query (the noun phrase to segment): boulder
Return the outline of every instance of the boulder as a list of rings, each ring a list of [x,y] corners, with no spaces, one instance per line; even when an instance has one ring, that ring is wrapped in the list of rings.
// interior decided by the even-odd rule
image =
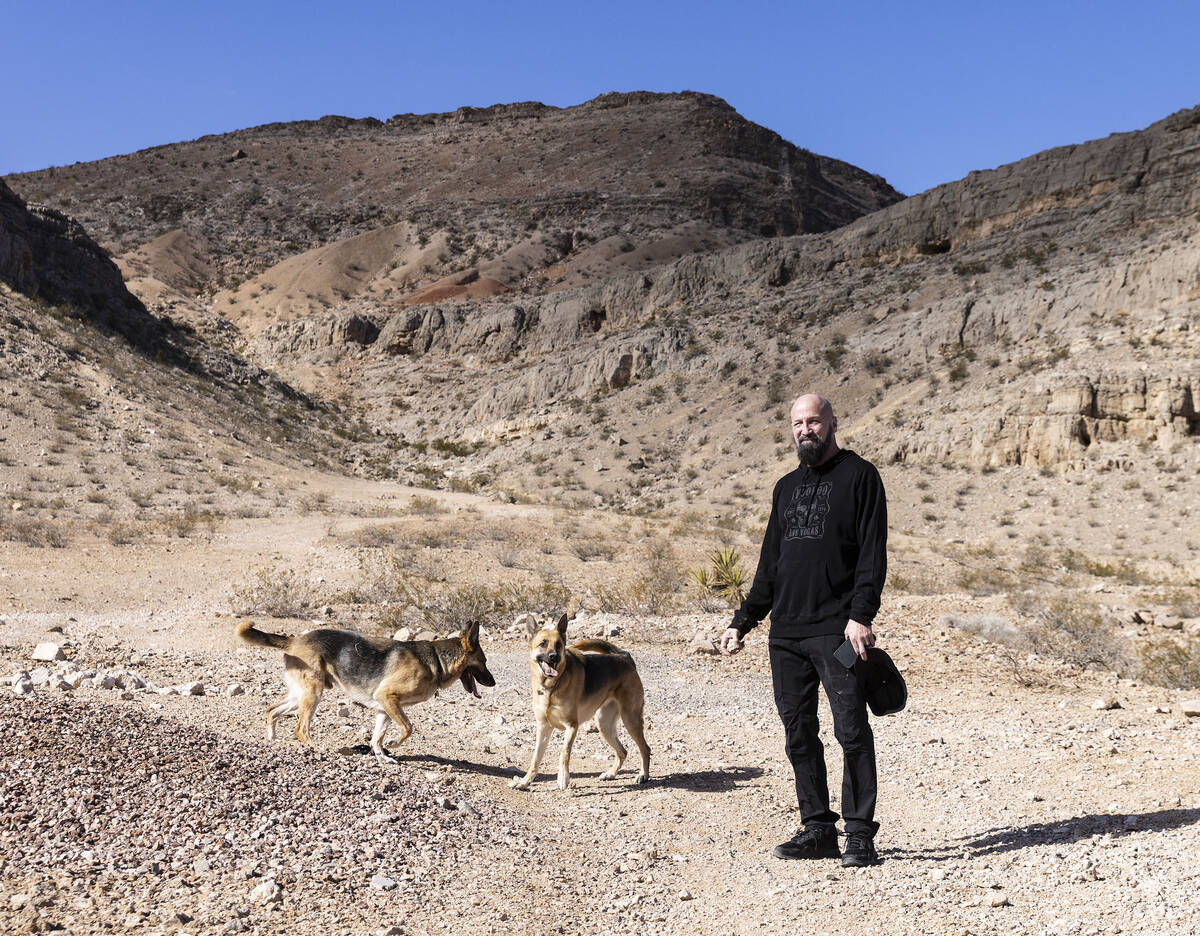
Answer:
[[[52,642],[42,642],[36,646],[31,656],[31,659],[42,662],[49,662],[65,660],[66,656],[60,645]]]

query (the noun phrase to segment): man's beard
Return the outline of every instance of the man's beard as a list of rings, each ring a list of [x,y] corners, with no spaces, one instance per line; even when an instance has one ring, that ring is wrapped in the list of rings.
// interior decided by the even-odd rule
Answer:
[[[829,448],[830,440],[828,436],[824,441],[814,438],[801,438],[796,441],[797,456],[802,466],[812,467],[822,461]]]

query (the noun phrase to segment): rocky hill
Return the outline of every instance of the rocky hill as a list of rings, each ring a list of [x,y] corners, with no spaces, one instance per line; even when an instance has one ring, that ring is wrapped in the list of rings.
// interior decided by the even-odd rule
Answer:
[[[766,483],[788,446],[781,433],[782,402],[799,387],[821,387],[837,399],[850,440],[879,461],[1063,468],[1129,464],[1146,445],[1166,464],[1192,464],[1198,428],[1196,181],[1200,110],[1181,112],[1141,131],[1049,151],[903,200],[868,173],[797,149],[708,95],[607,95],[571,109],[522,104],[436,115],[271,125],[102,161],[13,177],[12,185],[73,211],[107,238],[136,292],[207,337],[313,392],[349,403],[393,443],[390,457],[358,459],[363,467],[434,485],[477,487],[576,504],[726,506],[735,488]]]
[[[641,269],[701,250],[763,237],[829,230],[901,198],[882,180],[848,164],[804,151],[739,116],[728,104],[707,94],[609,94],[563,110],[531,102],[427,115],[397,115],[387,120],[336,118],[259,127],[94,162],[16,176],[12,182],[26,197],[54,204],[80,220],[118,257],[135,290],[146,299],[211,297],[213,308],[251,329],[258,319],[292,318],[360,296],[386,307],[452,296],[471,297],[576,284],[624,270]]]
[[[149,514],[191,527],[204,513],[212,514],[212,496],[203,507],[192,475],[207,476],[210,490],[246,484],[244,474],[262,464],[329,464],[342,458],[340,433],[351,434],[354,426],[334,417],[333,409],[299,392],[264,369],[200,339],[192,328],[152,314],[126,289],[117,266],[77,223],[46,206],[27,205],[0,181],[0,380],[4,384],[0,417],[0,484],[7,507],[0,514],[0,538],[39,546],[64,546],[73,530],[86,528],[123,543]],[[139,506],[134,523],[118,509],[126,496]]]

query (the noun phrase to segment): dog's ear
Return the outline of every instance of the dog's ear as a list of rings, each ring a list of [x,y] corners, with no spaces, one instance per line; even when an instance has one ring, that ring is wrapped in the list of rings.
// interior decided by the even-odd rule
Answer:
[[[526,620],[526,626],[527,634],[531,640],[541,628],[540,623],[534,615],[530,614]]]
[[[569,619],[567,614],[563,613],[557,622],[556,627],[560,635],[565,638]]]
[[[478,646],[479,638],[480,622],[477,620],[472,622],[461,632],[460,639],[464,647],[468,647]]]

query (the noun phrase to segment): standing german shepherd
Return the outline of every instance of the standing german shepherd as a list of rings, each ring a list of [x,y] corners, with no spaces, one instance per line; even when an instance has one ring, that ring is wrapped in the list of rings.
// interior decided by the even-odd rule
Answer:
[[[258,631],[250,620],[236,624],[235,634],[251,644],[283,650],[288,696],[266,709],[267,739],[275,739],[275,723],[281,716],[298,712],[295,737],[310,746],[309,726],[324,689],[337,685],[354,701],[378,712],[370,744],[378,761],[396,763],[383,749],[382,739],[393,721],[401,726],[400,745],[412,734],[412,726],[402,707],[430,699],[437,691],[460,679],[466,690],[479,698],[476,683],[491,688],[496,681],[487,668],[485,655],[479,643],[479,622],[472,623],[460,636],[427,641],[399,641],[370,637],[351,631],[322,628],[291,637]]]
[[[615,754],[613,766],[599,777],[605,780],[615,778],[628,753],[615,734],[618,714],[641,752],[641,767],[636,783],[644,783],[648,780],[650,753],[643,729],[644,691],[635,663],[629,653],[604,640],[584,639],[566,648],[565,640],[568,618],[564,613],[553,628],[540,629],[533,621],[527,626],[531,639],[530,656],[531,686],[537,726],[535,748],[529,770],[522,776],[511,779],[509,787],[526,790],[535,778],[549,739],[555,728],[565,732],[557,780],[558,789],[566,790],[570,783],[569,760],[579,727],[594,715],[600,732]]]

